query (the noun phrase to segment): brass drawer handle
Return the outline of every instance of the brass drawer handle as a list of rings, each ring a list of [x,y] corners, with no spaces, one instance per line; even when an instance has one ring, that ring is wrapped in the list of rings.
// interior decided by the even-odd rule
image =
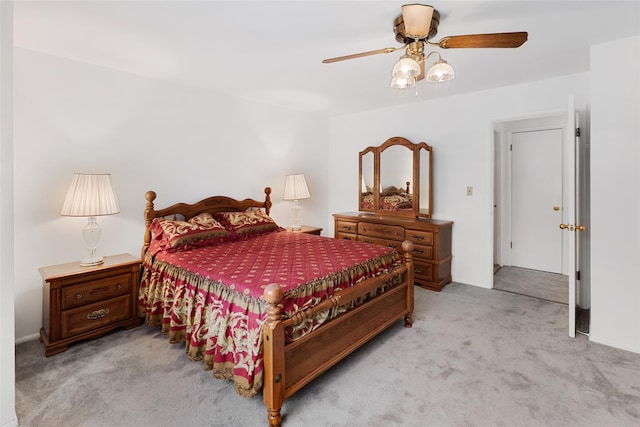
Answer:
[[[351,230],[351,226],[343,226],[343,230]]]
[[[418,241],[424,240],[424,236],[416,235],[414,235],[412,236],[414,240],[420,240]]]
[[[414,249],[414,253],[419,254],[425,253],[424,252],[424,250],[420,249]]]
[[[109,313],[109,309],[103,309],[105,308],[98,310],[97,310],[87,315],[87,319],[90,320],[96,320],[104,317],[108,315]]]
[[[424,271],[421,269],[414,269],[414,273],[418,274],[422,274]]]
[[[118,290],[122,289],[122,285],[121,284],[117,284],[117,286],[116,286]]]
[[[386,245],[391,248],[396,248],[396,245],[394,244],[390,243]]]
[[[93,288],[91,289],[90,294],[94,294],[99,292],[103,292],[108,290],[108,287],[106,286],[102,286],[104,287]]]
[[[76,294],[76,299],[80,299],[82,298],[82,294],[81,293],[77,293],[79,294]]]

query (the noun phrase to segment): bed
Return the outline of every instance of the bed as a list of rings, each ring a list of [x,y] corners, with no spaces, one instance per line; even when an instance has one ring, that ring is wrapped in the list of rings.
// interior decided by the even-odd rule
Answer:
[[[143,267],[138,300],[139,315],[151,326],[160,326],[171,342],[185,344],[188,359],[202,361],[205,369],[212,370],[215,377],[234,381],[236,392],[246,398],[262,392],[270,426],[280,426],[282,419],[281,410],[283,401],[396,321],[403,319],[405,327],[412,327],[413,285],[412,242],[404,242],[402,256],[393,248],[288,231],[280,227],[269,217],[271,188],[266,187],[264,201],[213,196],[192,204],[178,203],[162,209],[155,209],[156,192],[146,192],[145,233],[142,251]]]

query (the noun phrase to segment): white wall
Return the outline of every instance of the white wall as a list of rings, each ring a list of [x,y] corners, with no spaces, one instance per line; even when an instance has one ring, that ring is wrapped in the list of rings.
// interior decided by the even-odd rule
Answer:
[[[151,189],[157,192],[156,206],[161,207],[180,201],[193,202],[207,196],[221,194],[239,198],[251,197],[262,201],[264,186],[272,186],[273,218],[284,227],[291,223],[290,204],[282,200],[285,173],[304,172],[313,198],[302,201],[302,222],[328,228],[328,193],[326,189],[328,122],[320,117],[176,86],[121,72],[17,48],[14,53],[15,71],[15,282],[16,337],[18,341],[35,337],[41,326],[41,280],[38,267],[78,260],[86,253],[80,231],[87,219],[60,216],[61,205],[74,172],[110,172],[119,198],[121,214],[97,219],[104,229],[98,252],[105,255],[128,252],[138,256],[142,244],[144,193]]]
[[[591,207],[591,340],[640,353],[640,133],[640,36],[591,47]]]
[[[0,2],[0,326],[0,404],[0,426],[15,426],[17,422],[15,407],[15,351],[14,343],[15,339],[14,328],[14,254],[13,250],[14,236],[13,209],[13,119],[13,2]]]
[[[434,166],[434,218],[454,221],[452,276],[454,281],[489,288],[493,282],[493,219],[492,215],[493,195],[493,122],[547,115],[567,110],[569,96],[574,95],[577,109],[585,110],[589,94],[589,73],[582,73],[568,76],[441,99],[430,100],[404,107],[383,109],[334,118],[330,122],[330,155],[331,161],[329,213],[357,210],[358,172],[358,151],[372,145],[379,145],[391,136],[403,136],[414,142],[424,141],[433,146]],[[466,196],[467,186],[473,186],[473,196]],[[420,92],[428,93],[427,85]]]

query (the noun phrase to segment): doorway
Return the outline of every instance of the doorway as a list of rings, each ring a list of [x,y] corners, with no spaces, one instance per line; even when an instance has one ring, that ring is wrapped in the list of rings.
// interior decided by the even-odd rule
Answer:
[[[495,162],[494,203],[494,288],[501,290],[566,304],[569,298],[567,268],[566,237],[557,226],[561,223],[564,203],[563,156],[567,117],[566,112],[562,114],[496,123],[494,129]]]

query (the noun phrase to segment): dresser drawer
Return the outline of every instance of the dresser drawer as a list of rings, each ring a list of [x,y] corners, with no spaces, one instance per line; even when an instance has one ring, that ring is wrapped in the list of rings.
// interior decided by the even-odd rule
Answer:
[[[87,304],[112,298],[116,296],[129,294],[131,285],[131,274],[120,275],[90,282],[63,287],[61,291],[62,305],[63,310]]]
[[[343,221],[338,220],[336,226],[335,232],[338,233],[351,233],[355,234],[357,231],[357,222],[353,222]]]
[[[61,334],[63,339],[84,332],[93,330],[97,328],[129,318],[130,314],[130,306],[131,302],[130,295],[125,295],[108,300],[68,310],[62,312],[61,317]]]
[[[420,258],[425,259],[429,259],[429,260],[433,259],[433,246],[428,246],[416,244],[414,244],[414,249],[412,253],[412,254],[416,259]]]
[[[400,226],[362,222],[358,223],[358,235],[364,235],[374,237],[378,237],[386,239],[391,239],[400,241],[404,241],[404,228]]]
[[[433,265],[426,263],[414,262],[414,280],[417,282],[433,282]]]
[[[353,241],[357,240],[357,236],[354,234],[345,233],[341,232],[337,232],[336,234],[336,238],[346,240],[353,240]]]
[[[366,236],[358,235],[357,240],[361,242],[374,244],[382,246],[392,247],[397,249],[400,253],[401,249],[402,242],[398,241],[385,239]]]
[[[407,229],[406,232],[406,239],[411,240],[414,244],[427,245],[433,245],[434,239],[434,233],[430,231],[426,231]]]

